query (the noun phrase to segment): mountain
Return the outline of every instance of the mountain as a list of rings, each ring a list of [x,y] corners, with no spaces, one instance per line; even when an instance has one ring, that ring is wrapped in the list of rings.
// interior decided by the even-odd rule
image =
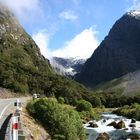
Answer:
[[[43,96],[55,97],[58,99],[59,97],[64,98],[65,103],[72,104],[73,104],[79,99],[85,99],[90,101],[93,99],[95,100],[92,95],[90,91],[82,85],[78,83],[63,76],[61,76],[55,73],[52,68],[49,61],[41,55],[39,48],[30,36],[21,26],[14,15],[4,6],[3,7],[1,3],[0,6],[0,87],[2,87],[8,89],[17,93],[28,93],[33,94],[35,93],[45,95]]]
[[[94,52],[92,56],[87,60],[80,73],[76,75],[76,80],[82,83],[87,86],[92,87],[96,86],[97,84],[117,78],[118,78],[128,73],[133,72],[139,69],[140,69],[140,11],[130,11],[122,16],[113,26],[109,33]]]
[[[84,64],[86,60],[85,59],[81,59],[77,57],[73,58],[65,58],[57,57],[53,57],[50,61],[50,62],[52,66],[56,72],[57,73],[61,75],[63,75],[67,77],[71,77],[72,78],[73,76],[81,71],[82,67]]]
[[[114,79],[110,81],[103,83],[100,84],[94,87],[94,92],[101,93],[107,93],[107,94],[111,93],[111,94],[115,93],[115,95],[120,95],[131,96],[140,95],[140,70],[137,71],[133,72],[132,72],[125,75],[119,78]]]
[[[137,71],[136,71],[132,73],[130,73],[122,77],[126,82],[127,80],[127,84],[125,90],[123,91],[123,95],[131,95],[132,92],[134,96],[135,94],[137,94],[135,95],[140,94],[140,70]]]
[[[18,92],[19,91],[26,92],[31,91],[30,86],[28,85],[33,84],[29,82],[32,78],[32,76],[40,73],[44,73],[48,74],[52,73],[52,69],[50,65],[49,61],[42,56],[38,47],[33,40],[25,31],[21,26],[16,18],[6,7],[1,4],[0,7],[0,86],[13,89]]]

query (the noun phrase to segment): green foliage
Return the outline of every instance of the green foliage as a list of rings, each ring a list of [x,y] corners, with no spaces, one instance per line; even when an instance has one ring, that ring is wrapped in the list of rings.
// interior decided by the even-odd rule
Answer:
[[[80,100],[79,102],[78,100],[76,107],[77,111],[81,112],[82,111],[91,111],[92,107],[92,104],[89,102],[85,100]]]
[[[53,136],[53,140],[65,140],[65,136],[64,135],[56,134]]]
[[[31,115],[34,115],[36,112],[34,107],[34,103],[36,102],[31,101],[29,102],[28,103],[26,107],[28,111]]]
[[[102,106],[103,105],[108,108],[119,107],[121,107],[125,105],[132,105],[134,103],[140,103],[140,95],[132,96],[125,96],[119,95],[112,93],[99,93],[98,95],[100,98]]]
[[[82,125],[82,121],[80,118],[79,114],[73,108],[59,104],[55,100],[51,99],[43,98],[45,99],[41,99],[28,103],[27,108],[27,109],[31,115],[32,115],[41,122],[51,135],[53,139],[58,140],[77,140],[79,139],[84,140],[85,138],[85,134],[84,129]]]
[[[65,99],[63,97],[59,97],[58,100],[59,103],[64,104],[65,103]]]
[[[12,39],[12,38],[11,39],[9,33],[1,38],[0,42],[0,86],[11,89],[12,91],[25,93],[26,92],[32,92],[32,87],[30,83],[32,82],[33,77],[36,77],[36,75],[41,75],[42,77],[45,75],[53,73],[47,61],[40,56],[36,55],[39,53],[35,44],[33,45],[34,49],[30,47],[32,47],[32,40],[31,42],[27,42],[23,45],[21,45],[16,42]],[[32,50],[32,52],[30,51],[28,50]]]
[[[89,94],[89,99],[87,99],[91,104],[92,102],[92,106],[95,107],[100,107],[102,105],[101,100],[98,96],[98,94],[96,95],[91,94],[90,96]]]
[[[83,121],[97,120],[99,119],[99,114],[97,113],[92,110],[90,111],[83,111],[79,112],[81,119],[83,119]]]
[[[114,111],[114,113],[125,116],[130,118],[134,118],[138,120],[140,120],[140,104],[136,103],[135,103],[130,106],[126,105],[126,106],[121,107]]]
[[[76,109],[79,113],[81,117],[84,121],[86,120],[87,121],[88,120],[97,119],[98,117],[97,113],[93,112],[92,108],[92,104],[89,102],[85,100],[82,100],[78,101],[76,105]]]

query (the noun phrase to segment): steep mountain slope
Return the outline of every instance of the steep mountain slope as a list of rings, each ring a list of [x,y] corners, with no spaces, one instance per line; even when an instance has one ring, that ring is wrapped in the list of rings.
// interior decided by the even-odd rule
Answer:
[[[139,94],[140,96],[140,70],[137,71],[132,73],[126,74],[128,75],[123,76],[123,78],[125,81],[129,81],[127,83],[127,85],[124,91],[123,90],[123,95],[130,95],[131,96],[133,92],[133,95],[137,94],[135,95]]]
[[[87,86],[93,87],[98,84],[107,81],[120,77],[130,72],[133,72],[139,69],[140,69],[140,12],[138,11],[131,11],[122,16],[113,26],[108,35],[101,43],[98,48],[97,48],[93,54],[90,59],[87,60],[80,73],[77,75],[76,80],[86,85]]]
[[[103,83],[98,85],[94,87],[94,91],[98,93],[115,93],[115,95],[120,95],[131,96],[140,95],[140,70],[137,71],[133,72],[132,72],[125,75],[119,78],[114,79],[108,82]]]
[[[72,77],[70,78],[74,77],[75,74],[80,72],[82,68],[82,67],[84,64],[86,60],[77,58],[78,57],[74,58],[67,58],[53,57],[50,61],[50,62],[52,66],[56,72],[57,73],[61,75],[63,75],[67,77]]]
[[[48,60],[44,58],[41,54],[39,49],[35,43],[32,39],[24,30],[20,25],[14,16],[14,15],[9,12],[5,6],[0,5],[0,86],[1,86],[14,89],[16,91],[28,92],[30,87],[29,84],[31,84],[29,81],[31,80],[33,75],[35,75],[35,73],[44,73],[48,74],[52,73],[52,71]]]

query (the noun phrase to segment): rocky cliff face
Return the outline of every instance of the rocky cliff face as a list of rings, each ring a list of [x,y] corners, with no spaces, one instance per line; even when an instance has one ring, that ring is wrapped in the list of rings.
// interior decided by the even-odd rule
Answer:
[[[140,12],[138,11],[131,11],[122,16],[113,26],[109,33],[101,43],[98,48],[97,48],[93,54],[90,59],[87,60],[81,72],[76,76],[76,80],[88,86],[92,87],[100,83],[111,80],[112,79],[120,77],[130,72],[136,71],[136,70],[140,69]]]

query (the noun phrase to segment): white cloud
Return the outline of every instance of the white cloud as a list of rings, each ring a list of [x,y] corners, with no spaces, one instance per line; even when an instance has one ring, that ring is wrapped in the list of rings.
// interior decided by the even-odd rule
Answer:
[[[140,0],[132,0],[132,5],[127,8],[127,11],[134,10],[140,10]],[[127,0],[127,2],[130,2],[130,0]]]
[[[96,36],[97,35],[97,31],[95,30],[91,27],[92,28],[86,29],[84,31],[77,35],[71,40],[65,43],[63,48],[57,50],[53,52],[52,53],[53,56],[64,57],[76,57],[85,58],[89,58],[97,47],[99,43]]]
[[[0,0],[0,2],[9,7],[19,19],[28,21],[32,21],[36,20],[36,17],[42,18],[43,16],[42,17],[39,15],[42,15],[42,11],[41,9],[39,0],[13,0],[15,1],[11,0]]]
[[[39,31],[39,32],[35,34],[32,36],[34,40],[40,49],[42,55],[46,58],[50,58],[50,52],[48,48],[49,41],[49,37],[47,33],[44,32],[46,31]]]
[[[72,21],[78,19],[78,17],[73,11],[69,10],[68,11],[64,11],[59,14],[59,18],[61,18],[67,20],[71,20]]]

